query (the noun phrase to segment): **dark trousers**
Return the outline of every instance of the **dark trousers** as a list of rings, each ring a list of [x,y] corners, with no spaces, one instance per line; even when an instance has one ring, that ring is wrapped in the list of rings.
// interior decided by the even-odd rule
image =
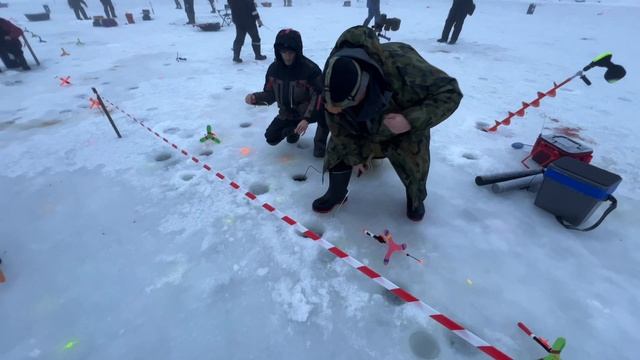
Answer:
[[[113,4],[112,4],[111,0],[103,0],[100,2],[102,2],[105,14],[107,18],[115,18],[116,16]]]
[[[82,19],[88,20],[90,19],[87,15],[84,9],[84,7],[80,6],[79,7],[73,8],[75,15],[78,20],[84,20]],[[82,18],[81,16],[82,14]]]
[[[461,13],[450,10],[444,26],[441,39],[446,41],[449,37],[449,33],[451,32],[451,28],[453,27],[453,32],[450,41],[451,43],[455,43],[457,41],[463,26],[466,17],[466,13]]]
[[[194,4],[194,0],[184,0],[184,4],[186,15],[187,13],[188,20],[188,24],[195,24],[195,15]]]
[[[267,128],[264,135],[267,143],[273,146],[278,144],[284,139],[288,136],[293,134],[295,129],[300,121],[294,120],[281,119],[280,117],[276,116],[269,126]]]
[[[244,43],[247,33],[251,38],[253,47],[259,46],[261,41],[258,31],[257,24],[253,23],[248,26],[244,26],[236,24],[236,37],[233,43],[233,47],[234,51],[239,51],[242,47]]]
[[[380,10],[379,8],[368,8],[368,16],[365,20],[363,24],[363,26],[368,26],[370,22],[373,18],[375,18],[374,22],[374,26],[377,23],[380,16],[381,15]]]
[[[8,40],[0,39],[0,58],[7,68],[28,67],[24,54],[22,50],[22,43],[18,40]]]

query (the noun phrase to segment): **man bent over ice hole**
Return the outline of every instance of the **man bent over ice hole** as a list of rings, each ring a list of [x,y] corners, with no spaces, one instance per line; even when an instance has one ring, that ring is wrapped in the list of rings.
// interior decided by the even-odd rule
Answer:
[[[430,161],[429,147],[430,129],[446,119],[457,109],[462,97],[457,81],[422,58],[417,51],[407,44],[396,42],[380,44],[375,31],[363,26],[356,26],[347,30],[341,35],[331,53],[324,70],[324,95],[327,114],[326,120],[332,136],[328,143],[324,169],[329,169],[329,188],[324,195],[313,202],[313,210],[317,212],[330,212],[334,206],[346,201],[347,190],[353,167],[362,174],[371,158],[387,157],[406,188],[406,216],[413,221],[421,221],[425,213],[424,201],[427,195],[426,184]]]

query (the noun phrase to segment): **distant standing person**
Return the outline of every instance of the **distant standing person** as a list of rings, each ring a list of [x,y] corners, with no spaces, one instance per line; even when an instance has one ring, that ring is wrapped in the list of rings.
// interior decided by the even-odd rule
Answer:
[[[240,53],[247,34],[248,33],[252,41],[252,46],[256,60],[265,60],[266,56],[261,54],[261,41],[258,30],[258,26],[262,26],[262,22],[253,0],[228,0],[228,3],[231,9],[232,21],[234,22],[236,29],[236,37],[233,44],[233,61],[237,63],[241,63]]]
[[[375,18],[374,23],[375,24],[377,23],[380,16],[381,15],[380,10],[380,0],[367,0],[368,16],[365,20],[363,26],[368,26],[371,20]]]
[[[194,0],[184,0],[184,6],[186,14],[187,14],[188,20],[187,24],[195,24],[195,15],[194,4]]]
[[[454,0],[444,26],[441,38],[436,41],[442,43],[446,43],[449,37],[449,34],[453,26],[453,33],[448,43],[454,45],[457,41],[463,26],[466,15],[472,15],[475,9],[475,5],[472,0]]]
[[[90,19],[87,15],[85,11],[84,7],[88,7],[84,0],[68,0],[68,4],[74,11],[75,15],[78,20],[88,20]]]
[[[105,14],[107,18],[115,18],[117,17],[115,13],[114,7],[111,0],[100,0],[103,6]]]

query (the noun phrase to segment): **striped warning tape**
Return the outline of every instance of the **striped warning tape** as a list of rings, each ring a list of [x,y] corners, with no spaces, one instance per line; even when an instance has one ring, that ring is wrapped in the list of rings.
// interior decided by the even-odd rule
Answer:
[[[269,203],[260,204],[256,195],[248,191],[243,195],[250,200],[252,204],[261,207],[321,246],[360,272],[404,301],[419,308],[422,312],[467,342],[479,349],[493,359],[504,360],[513,359],[497,348],[489,344],[470,331],[406,291],[354,258],[338,247],[330,243],[289,216],[284,214]],[[197,164],[201,162],[197,157],[191,155],[186,151],[170,141],[107,99],[102,98],[115,108],[148,131]],[[244,191],[239,184],[219,172],[215,172],[215,176],[221,181],[226,183],[235,190]],[[201,167],[210,172],[214,172],[209,164],[203,163]]]

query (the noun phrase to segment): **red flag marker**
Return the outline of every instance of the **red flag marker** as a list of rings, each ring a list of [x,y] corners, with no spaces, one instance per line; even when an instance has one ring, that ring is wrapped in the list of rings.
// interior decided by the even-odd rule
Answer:
[[[101,107],[99,101],[93,98],[90,98],[90,109],[97,108]]]
[[[67,76],[63,78],[60,77],[59,80],[61,81],[60,86],[70,86],[71,84],[70,80],[70,76]]]

